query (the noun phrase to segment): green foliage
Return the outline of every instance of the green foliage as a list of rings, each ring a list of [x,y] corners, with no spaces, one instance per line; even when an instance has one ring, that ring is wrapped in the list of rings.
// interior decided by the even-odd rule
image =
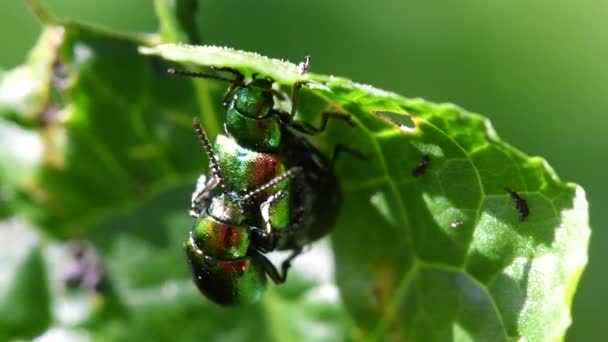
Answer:
[[[51,305],[44,260],[36,233],[28,230],[23,230],[14,222],[9,222],[0,232],[0,238],[3,242],[2,259],[3,267],[0,273],[0,339],[7,340],[14,338],[32,338],[45,331],[51,320]],[[7,282],[3,279],[11,279]]]
[[[30,338],[52,327],[75,335],[84,331],[99,340],[306,340],[333,341],[359,339],[431,340],[560,340],[570,322],[569,312],[572,296],[586,260],[588,236],[587,207],[582,188],[561,181],[542,159],[527,156],[501,141],[486,119],[449,104],[434,104],[418,99],[409,99],[341,78],[299,73],[296,65],[230,49],[169,44],[152,47],[155,43],[198,38],[184,8],[197,5],[191,1],[155,1],[161,22],[161,34],[152,36],[126,36],[71,22],[50,21],[27,62],[0,78],[0,185],[9,205],[41,229],[16,228],[1,238],[13,247],[0,250],[6,275],[0,278],[0,317],[17,308],[11,319],[0,319],[0,338]],[[346,143],[368,155],[368,160],[341,158],[337,170],[345,196],[344,207],[331,238],[336,273],[327,278],[306,275],[322,268],[312,259],[296,268],[286,285],[271,288],[259,305],[229,311],[214,306],[201,297],[191,283],[181,245],[192,222],[187,215],[190,190],[206,163],[191,127],[191,118],[199,115],[211,136],[219,131],[222,120],[221,93],[226,85],[211,81],[178,79],[166,75],[165,70],[174,63],[186,63],[191,66],[226,66],[274,78],[287,92],[296,80],[309,80],[300,99],[299,116],[315,124],[324,109],[352,113],[356,128],[335,121],[315,142],[327,151],[336,143]],[[56,239],[82,238],[92,241],[100,251],[111,287],[99,294],[66,292],[57,281],[65,255],[57,246]],[[527,203],[531,213],[523,221],[505,187],[516,191]],[[80,308],[76,319],[60,310],[68,304]],[[428,168],[415,175],[423,156],[429,156]],[[337,287],[342,298],[331,295]]]

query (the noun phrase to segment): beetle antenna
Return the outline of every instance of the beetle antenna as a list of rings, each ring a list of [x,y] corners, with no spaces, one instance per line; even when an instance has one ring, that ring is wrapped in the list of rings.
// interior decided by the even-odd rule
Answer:
[[[211,144],[205,131],[201,126],[199,119],[195,117],[193,120],[193,126],[205,150],[209,159],[211,166],[212,173],[219,183],[220,187],[223,189],[225,188],[222,174],[220,168],[219,163],[212,148]]]
[[[210,73],[197,72],[186,70],[179,70],[172,68],[168,69],[167,72],[172,75],[187,77],[201,78],[214,79],[223,81],[235,84],[242,84],[244,80],[244,75],[237,70],[227,67],[216,67],[210,66],[209,69],[233,75],[235,77],[232,79],[227,77],[223,77],[216,74]]]
[[[301,167],[296,166],[291,168],[284,173],[272,179],[266,183],[251,191],[247,193],[242,197],[241,201],[244,202],[258,194],[268,189],[289,178],[293,178],[297,174],[302,171]]]
[[[172,68],[171,68],[167,70],[167,74],[178,76],[187,77],[200,78],[213,79],[233,83],[231,82],[235,82],[235,80],[217,75],[205,73],[189,71],[187,70],[179,70]]]

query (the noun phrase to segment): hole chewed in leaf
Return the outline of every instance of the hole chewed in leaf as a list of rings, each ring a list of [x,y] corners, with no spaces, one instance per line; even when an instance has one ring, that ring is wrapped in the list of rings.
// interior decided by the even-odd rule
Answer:
[[[416,129],[416,124],[409,113],[405,112],[400,113],[396,112],[381,110],[372,110],[371,113],[384,120],[390,123],[395,125],[404,132],[414,132]]]

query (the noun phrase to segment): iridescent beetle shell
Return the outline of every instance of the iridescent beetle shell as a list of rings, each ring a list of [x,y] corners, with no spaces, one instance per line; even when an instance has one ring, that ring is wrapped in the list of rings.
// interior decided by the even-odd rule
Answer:
[[[235,259],[215,259],[205,255],[203,251],[198,248],[196,243],[190,239],[185,244],[188,261],[191,269],[194,282],[198,288],[206,297],[219,304],[227,306],[251,304],[259,300],[265,290],[267,282],[266,275],[262,265],[250,256],[246,256]]]
[[[258,79],[245,86],[238,87],[227,95],[233,97],[226,102],[227,112],[225,122],[225,127],[226,133],[238,143],[241,147],[257,151],[276,151],[281,145],[281,140],[284,126],[280,123],[272,112],[274,104],[273,95],[271,87],[272,83],[266,80]]]
[[[341,201],[341,196],[336,178],[331,171],[332,163],[322,156],[317,149],[291,130],[297,125],[290,124],[291,116],[273,108],[276,92],[272,88],[272,79],[255,79],[248,84],[244,84],[242,75],[233,70],[220,69],[235,74],[236,79],[228,91],[224,104],[226,108],[225,134],[218,135],[213,147],[196,119],[194,125],[210,160],[210,172],[207,177],[202,175],[192,198],[191,215],[197,218],[185,246],[194,281],[201,292],[211,300],[222,305],[239,305],[252,303],[258,300],[266,288],[267,274],[276,283],[284,283],[291,260],[301,251],[303,246],[325,235],[334,225]],[[282,275],[263,254],[273,250],[293,250],[292,254],[282,265]],[[185,75],[207,77],[200,74],[180,72]]]

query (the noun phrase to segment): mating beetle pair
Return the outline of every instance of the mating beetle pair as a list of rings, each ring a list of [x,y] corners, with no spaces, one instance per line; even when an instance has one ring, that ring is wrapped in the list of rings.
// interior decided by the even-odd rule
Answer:
[[[324,157],[303,135],[322,132],[330,118],[339,118],[351,123],[349,114],[324,113],[320,128],[294,120],[299,91],[303,84],[299,82],[293,85],[291,113],[274,108],[274,98],[283,94],[272,88],[273,80],[254,76],[248,83],[242,74],[233,69],[221,68],[214,72],[228,74],[233,78],[219,75],[170,70],[170,73],[186,76],[209,78],[232,82],[225,96],[225,134],[218,135],[213,147],[197,118],[193,124],[210,161],[210,173],[200,177],[191,201],[191,215],[197,219],[185,246],[194,281],[200,291],[213,301],[222,305],[238,305],[252,303],[259,299],[266,287],[267,275],[277,284],[284,282],[291,262],[302,250],[305,245],[325,235],[334,225],[341,201],[338,181],[332,171],[337,156],[344,151],[361,154],[343,145],[337,145],[330,158]],[[282,264],[280,272],[263,254],[274,250],[292,250],[291,254]],[[301,65],[301,73],[307,72],[308,58]]]

